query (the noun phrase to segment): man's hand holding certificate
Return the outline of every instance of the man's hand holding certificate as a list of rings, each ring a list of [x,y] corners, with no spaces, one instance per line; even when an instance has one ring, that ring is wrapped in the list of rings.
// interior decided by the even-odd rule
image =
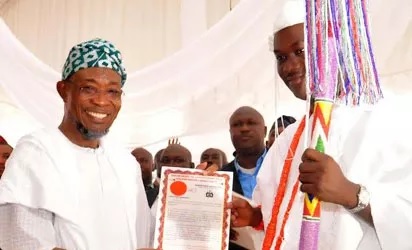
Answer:
[[[159,193],[159,201],[157,209],[156,220],[155,248],[159,248],[163,250],[173,249],[186,250],[223,250],[228,249],[230,221],[230,210],[226,209],[226,204],[232,200],[232,181],[233,177],[231,172],[216,172],[212,174],[205,175],[202,170],[179,168],[162,167],[162,176]]]

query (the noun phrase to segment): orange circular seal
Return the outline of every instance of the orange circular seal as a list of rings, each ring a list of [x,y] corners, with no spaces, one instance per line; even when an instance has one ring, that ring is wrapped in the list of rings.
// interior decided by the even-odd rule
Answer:
[[[184,182],[180,181],[174,181],[170,186],[170,190],[174,195],[179,196],[183,195],[185,194],[187,190],[187,186]]]

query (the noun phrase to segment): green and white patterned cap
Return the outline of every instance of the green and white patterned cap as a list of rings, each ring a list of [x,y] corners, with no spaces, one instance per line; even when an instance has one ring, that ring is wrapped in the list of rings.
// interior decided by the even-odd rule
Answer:
[[[127,73],[122,63],[122,59],[120,51],[110,42],[102,39],[97,38],[92,40],[81,43],[73,47],[70,51],[63,68],[62,76],[62,80],[65,80],[78,71],[82,69],[97,67],[110,68],[117,72],[121,77],[121,83],[123,87],[127,77]]]

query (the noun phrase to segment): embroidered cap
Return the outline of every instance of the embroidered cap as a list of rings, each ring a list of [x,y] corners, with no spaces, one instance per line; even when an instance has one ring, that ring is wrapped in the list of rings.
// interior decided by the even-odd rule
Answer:
[[[70,51],[63,68],[62,76],[62,80],[65,80],[78,71],[82,69],[97,67],[110,68],[117,72],[121,77],[121,83],[123,87],[127,77],[127,73],[122,63],[122,57],[120,52],[111,42],[98,38],[92,40],[84,42],[74,46]]]

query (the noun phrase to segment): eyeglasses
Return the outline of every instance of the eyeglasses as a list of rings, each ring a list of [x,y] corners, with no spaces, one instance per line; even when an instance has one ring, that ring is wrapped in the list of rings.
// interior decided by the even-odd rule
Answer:
[[[87,98],[93,98],[103,93],[103,95],[109,99],[114,100],[120,100],[123,95],[124,97],[124,93],[123,90],[114,88],[110,88],[102,90],[99,89],[93,86],[84,86],[79,88],[79,91],[81,95]]]

